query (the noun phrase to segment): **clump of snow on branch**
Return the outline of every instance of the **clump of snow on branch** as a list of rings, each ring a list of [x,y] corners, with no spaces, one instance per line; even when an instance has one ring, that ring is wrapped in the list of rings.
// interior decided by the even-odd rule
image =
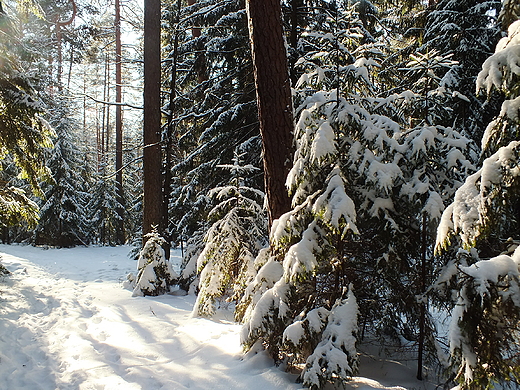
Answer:
[[[443,214],[438,228],[436,244],[438,250],[448,245],[451,236],[455,234],[459,235],[465,248],[474,246],[477,239],[485,229],[489,229],[494,221],[493,214],[502,209],[508,201],[507,195],[497,189],[502,183],[506,183],[507,187],[518,187],[520,183],[520,142],[514,141],[507,146],[501,148],[493,155],[485,160],[481,169],[467,178],[464,184],[457,190],[453,203],[447,207]]]
[[[499,116],[488,125],[483,136],[482,143],[482,149],[485,151],[494,145],[504,146],[507,142],[511,141],[510,134],[514,134],[513,128],[517,128],[520,121],[520,97],[515,95],[519,92],[515,86],[520,76],[520,20],[512,23],[508,30],[508,36],[501,39],[497,45],[495,53],[486,60],[482,67],[477,79],[477,91],[481,89],[485,89],[488,96],[493,88],[504,92],[507,98],[503,103]]]
[[[500,40],[493,55],[488,58],[484,63],[477,79],[477,91],[482,88],[489,94],[493,87],[499,90],[503,89],[507,90],[507,87],[515,75],[520,75],[520,20],[513,23],[508,29],[508,35]]]
[[[326,190],[317,198],[313,206],[313,212],[317,214],[321,214],[323,219],[339,231],[343,221],[344,223],[342,234],[344,236],[349,230],[356,234],[359,232],[355,224],[356,218],[356,214],[355,205],[352,199],[346,194],[345,185],[345,180],[341,176],[340,169],[335,169],[331,172],[331,176],[328,181]]]

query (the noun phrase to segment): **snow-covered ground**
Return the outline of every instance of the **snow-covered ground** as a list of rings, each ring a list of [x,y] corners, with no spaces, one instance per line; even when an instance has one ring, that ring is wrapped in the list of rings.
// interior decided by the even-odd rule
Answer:
[[[129,272],[135,272],[136,262],[128,258],[129,247],[97,247],[65,249],[48,249],[17,245],[0,245],[1,261],[13,274],[0,282],[0,390],[74,390],[113,390],[242,389],[252,390],[301,389],[295,382],[296,375],[287,373],[276,367],[263,352],[244,358],[239,343],[239,326],[224,316],[218,321],[191,317],[195,296],[132,297],[131,291],[123,289],[122,282]],[[413,361],[408,366],[402,362],[388,361],[366,355],[361,358],[360,377],[353,378],[349,389],[369,390],[374,389],[436,389],[432,383],[415,381]],[[179,253],[173,252],[173,260],[179,260]]]

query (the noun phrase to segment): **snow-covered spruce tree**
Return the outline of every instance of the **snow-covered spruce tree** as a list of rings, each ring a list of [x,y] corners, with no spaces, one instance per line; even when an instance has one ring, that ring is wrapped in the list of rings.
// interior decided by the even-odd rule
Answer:
[[[477,88],[486,90],[488,95],[493,88],[499,89],[507,96],[499,116],[488,125],[482,141],[484,154],[490,156],[483,161],[481,169],[469,177],[456,193],[454,201],[444,212],[438,229],[437,250],[445,249],[451,245],[461,247],[458,256],[449,263],[439,282],[458,292],[458,300],[454,302],[449,339],[452,365],[462,389],[487,389],[499,384],[516,388],[520,382],[520,326],[519,250],[510,255],[511,241],[520,240],[520,226],[518,217],[520,188],[520,141],[519,137],[520,83],[520,49],[520,21],[516,21],[509,28],[508,35],[498,43],[495,53],[485,61],[477,80]]]
[[[243,296],[246,283],[250,280],[253,272],[253,263],[260,249],[267,245],[267,218],[263,205],[264,195],[261,191],[243,185],[243,176],[260,170],[250,165],[240,166],[239,155],[235,155],[234,165],[218,166],[222,169],[231,170],[233,178],[231,185],[212,189],[208,196],[217,202],[207,217],[211,225],[204,238],[205,245],[197,260],[197,266],[199,274],[199,290],[197,300],[193,312],[197,315],[210,316],[214,314],[219,305],[219,301],[235,301]]]
[[[454,193],[467,175],[474,172],[474,164],[478,156],[476,144],[456,130],[443,124],[450,123],[453,105],[460,101],[460,94],[450,89],[442,75],[455,65],[453,61],[433,51],[425,54],[416,53],[403,72],[404,78],[409,83],[411,90],[401,92],[407,99],[394,102],[394,107],[389,106],[388,114],[397,109],[403,135],[397,138],[402,144],[397,150],[403,159],[397,163],[402,173],[402,178],[394,183],[394,189],[400,191],[390,196],[393,205],[405,206],[405,210],[388,210],[397,225],[386,230],[391,233],[386,242],[388,258],[377,266],[391,292],[387,308],[401,313],[401,317],[394,317],[403,338],[417,343],[418,361],[417,378],[422,379],[423,356],[436,359],[435,327],[429,313],[430,302],[427,291],[436,271],[441,265],[438,258],[432,256],[435,239],[435,229],[446,204],[452,200]]]
[[[190,248],[186,248],[186,254],[199,252],[205,243],[194,239],[204,237],[210,225],[206,222],[211,206],[207,194],[213,188],[226,186],[232,182],[231,172],[222,171],[218,166],[232,161],[234,151],[240,148],[240,153],[247,152],[244,157],[243,165],[261,166],[261,140],[259,134],[255,91],[246,15],[244,1],[208,1],[197,1],[194,5],[183,8],[179,26],[171,24],[171,33],[176,29],[181,32],[179,39],[177,77],[177,92],[174,104],[173,120],[176,128],[175,148],[178,152],[175,158],[172,173],[171,217],[170,228],[175,243],[189,240]],[[183,260],[182,283],[186,289],[195,276],[186,271],[197,270],[190,261],[195,257],[191,256]],[[244,177],[244,185],[263,191],[262,172],[251,172],[251,177]],[[193,28],[200,32],[200,36],[192,36]]]
[[[40,217],[38,225],[34,230],[32,242],[37,245],[49,245],[61,247],[69,247],[77,245],[88,245],[90,238],[87,209],[88,197],[88,189],[85,172],[89,168],[84,166],[82,154],[78,147],[74,132],[75,122],[70,118],[71,114],[70,102],[60,99],[49,103],[48,111],[50,115],[49,123],[57,133],[53,149],[48,152],[47,164],[51,170],[54,179],[52,183],[42,183],[42,189],[45,196],[40,205]]]
[[[244,321],[242,340],[247,349],[262,343],[274,358],[290,365],[305,364],[301,377],[306,387],[321,387],[325,382],[343,383],[357,370],[357,355],[354,347],[355,341],[357,308],[353,289],[347,288],[353,280],[351,261],[344,251],[344,241],[357,232],[355,206],[346,191],[348,185],[341,171],[342,150],[338,146],[334,125],[341,108],[348,104],[329,83],[336,79],[338,64],[342,67],[341,80],[351,80],[358,75],[358,67],[353,66],[351,55],[341,56],[345,63],[335,64],[331,58],[341,58],[330,53],[338,47],[338,39],[347,40],[360,38],[354,23],[347,23],[346,18],[332,34],[309,32],[305,34],[309,47],[320,47],[322,51],[309,53],[309,58],[318,58],[319,66],[307,59],[300,60],[314,70],[300,79],[310,95],[298,110],[301,115],[295,130],[296,148],[294,166],[288,179],[288,185],[294,192],[293,202],[294,208],[274,223],[271,230],[271,250],[262,252],[255,264],[259,269],[253,283],[249,286],[238,310]],[[312,93],[312,89],[322,86],[333,89]]]
[[[115,211],[122,207],[117,201],[116,190],[116,184],[114,176],[107,176],[106,173],[109,170],[103,168],[93,176],[93,182],[89,190],[89,199],[88,208],[90,229],[92,233],[92,241],[102,245],[116,245],[118,241],[117,238],[117,231],[121,216]]]
[[[501,100],[499,96],[495,96],[484,103],[484,99],[479,99],[475,91],[475,83],[482,64],[488,56],[492,54],[494,48],[500,37],[500,29],[496,20],[500,7],[500,1],[480,0],[442,0],[437,3],[433,11],[428,14],[424,32],[424,40],[419,50],[424,51],[436,50],[445,56],[450,55],[457,64],[451,67],[443,76],[445,85],[460,94],[461,98],[454,100],[451,106],[453,110],[449,118],[449,125],[470,136],[476,142],[480,142],[486,125],[499,112]]]
[[[177,276],[175,272],[172,268],[171,263],[166,259],[163,247],[164,239],[155,231],[146,235],[147,240],[139,255],[138,262],[138,270],[135,279],[133,275],[129,275],[130,286],[133,288],[133,296],[156,296],[164,294],[170,291],[170,287],[175,283]]]

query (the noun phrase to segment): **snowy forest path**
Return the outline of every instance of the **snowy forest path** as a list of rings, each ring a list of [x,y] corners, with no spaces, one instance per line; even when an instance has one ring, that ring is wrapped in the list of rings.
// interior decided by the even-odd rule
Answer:
[[[79,390],[230,389],[297,389],[293,376],[272,367],[272,362],[264,355],[243,362],[238,337],[241,326],[226,320],[214,321],[191,317],[195,297],[166,295],[152,298],[131,298],[131,292],[122,288],[122,281],[127,273],[133,271],[136,264],[126,256],[130,248],[106,248],[98,247],[48,250],[26,246],[0,245],[1,262],[13,273],[0,282],[0,389],[33,390]]]

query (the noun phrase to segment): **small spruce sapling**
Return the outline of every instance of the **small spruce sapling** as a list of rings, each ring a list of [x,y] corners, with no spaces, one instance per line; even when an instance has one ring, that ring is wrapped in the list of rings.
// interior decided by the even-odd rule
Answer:
[[[4,265],[0,263],[0,277],[9,275],[11,273]],[[0,259],[1,261],[1,256]]]
[[[133,285],[133,296],[156,296],[164,294],[170,291],[170,287],[174,284],[174,281],[178,278],[170,263],[166,258],[163,248],[164,239],[160,237],[155,229],[144,237],[148,238],[140,253],[138,261],[138,272]]]
[[[232,172],[232,185],[217,187],[210,191],[209,197],[216,200],[216,204],[209,214],[209,218],[212,223],[204,238],[205,245],[197,260],[197,267],[199,275],[199,294],[193,311],[194,315],[211,316],[215,314],[218,302],[222,300],[232,301],[240,299],[243,295],[247,283],[252,277],[254,260],[260,249],[266,246],[267,228],[267,219],[262,206],[264,195],[261,191],[244,185],[243,175],[259,169],[249,165],[243,166],[239,164],[240,156],[235,154],[234,165],[220,165],[219,168],[228,169]]]

